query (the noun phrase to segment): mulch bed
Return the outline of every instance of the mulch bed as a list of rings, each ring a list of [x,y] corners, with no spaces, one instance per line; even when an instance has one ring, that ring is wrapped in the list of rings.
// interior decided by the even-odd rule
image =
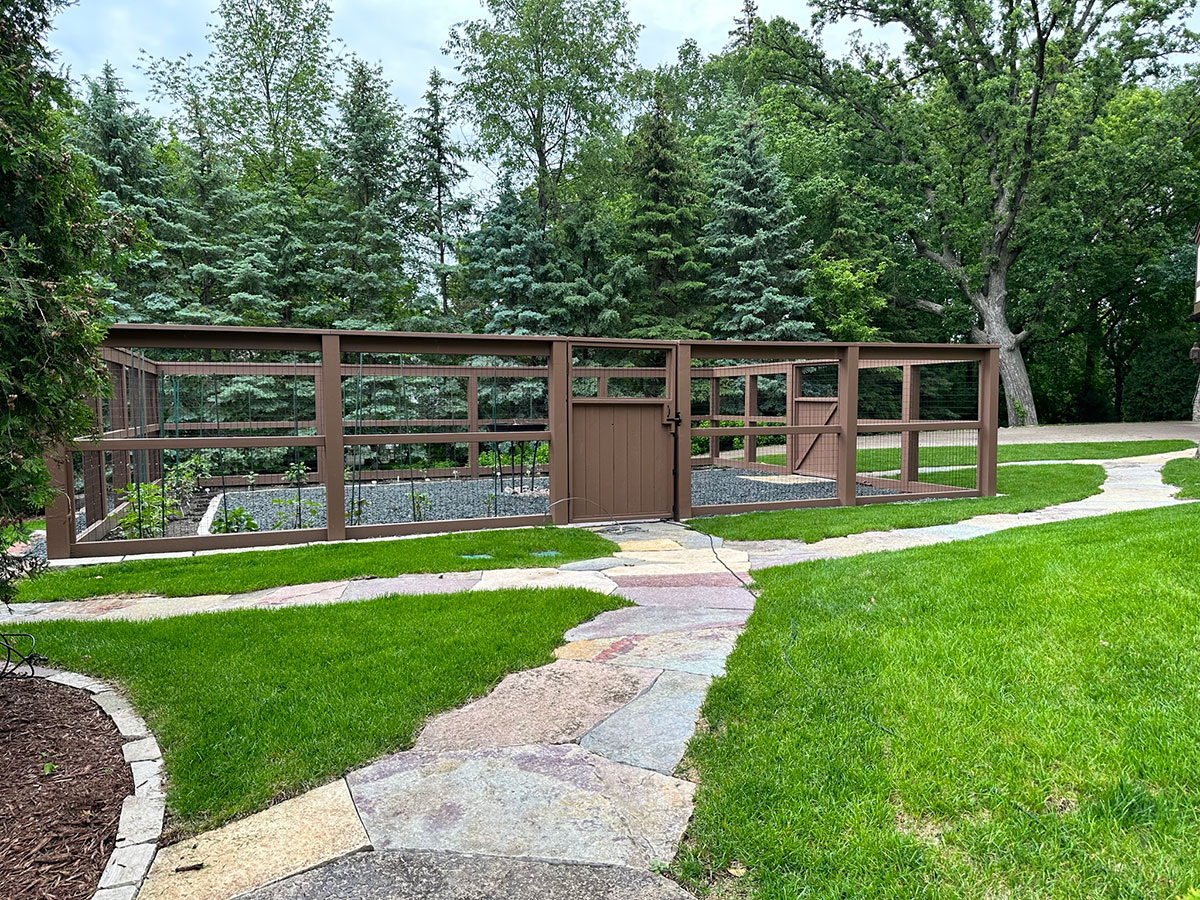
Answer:
[[[0,679],[0,897],[27,900],[83,900],[92,896],[115,842],[122,801],[133,792],[132,775],[120,752],[123,740],[112,722],[85,692],[37,679]]]

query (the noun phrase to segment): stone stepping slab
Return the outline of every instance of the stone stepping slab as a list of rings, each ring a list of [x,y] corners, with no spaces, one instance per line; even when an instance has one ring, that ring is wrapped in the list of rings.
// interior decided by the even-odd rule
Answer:
[[[359,850],[369,849],[369,843],[344,780],[338,780],[258,813],[159,850],[137,900],[223,900]]]
[[[658,677],[650,689],[592,729],[580,741],[581,746],[608,759],[669,774],[673,773],[683,757],[687,743],[692,735],[711,679],[706,676],[667,670]]]
[[[639,636],[669,632],[687,632],[702,628],[725,626],[743,626],[750,612],[744,609],[679,608],[663,606],[634,606],[602,613],[591,620],[568,630],[565,634],[566,641],[577,641],[598,638],[616,638],[624,636]]]
[[[573,660],[559,660],[549,665],[509,675],[488,695],[465,706],[436,716],[424,728],[415,745],[417,750],[457,750],[537,744],[569,743],[577,740],[590,729],[633,700],[655,681],[658,670],[603,665]]]
[[[570,744],[439,752],[412,750],[387,757],[346,777],[354,802],[376,850],[434,850],[629,866],[644,869],[671,861],[691,813],[694,784],[657,773],[613,762]]]
[[[474,586],[474,590],[492,590],[516,588],[563,587],[585,588],[607,594],[614,590],[614,582],[601,573],[593,571],[561,571],[556,568],[530,568],[528,569],[501,569],[482,572],[479,582]]]
[[[692,900],[691,895],[669,880],[653,874],[619,866],[584,865],[428,851],[402,851],[357,854],[250,893],[243,900],[329,900],[333,898],[357,898],[361,900]]]
[[[588,660],[619,665],[663,669],[687,672],[699,675],[716,676],[724,674],[724,664],[742,629],[742,625],[736,625],[644,635],[635,635],[618,638],[602,638],[570,642],[556,649],[555,653],[558,658]]]
[[[712,586],[677,587],[641,587],[619,586],[615,593],[632,601],[640,606],[684,608],[731,609],[753,609],[755,597],[742,587]]]
[[[735,575],[722,568],[718,571],[710,572],[651,573],[644,571],[647,567],[640,566],[633,572],[610,572],[608,578],[620,587],[746,587]],[[751,580],[744,575],[747,583]]]
[[[414,595],[457,592],[471,590],[479,581],[481,575],[477,572],[448,574],[444,576],[424,574],[415,574],[392,577],[354,580],[349,583],[341,597],[345,600],[364,600],[393,594]]]

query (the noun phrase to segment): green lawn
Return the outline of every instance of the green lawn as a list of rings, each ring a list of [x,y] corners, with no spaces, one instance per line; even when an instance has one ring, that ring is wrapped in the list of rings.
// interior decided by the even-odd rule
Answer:
[[[811,543],[822,539],[870,531],[947,524],[982,514],[1024,512],[1081,499],[1099,492],[1105,477],[1103,467],[1096,465],[1049,464],[1042,466],[1018,466],[997,469],[998,497],[884,503],[853,507],[765,511],[729,516],[717,516],[691,519],[688,524],[697,530],[732,540],[794,539]],[[940,473],[931,473],[924,478],[937,481]]]
[[[542,589],[392,597],[320,607],[234,611],[141,622],[57,622],[29,626],[49,664],[106,678],[122,684],[163,747],[170,786],[168,800],[173,826],[185,832],[200,831],[316,785],[380,755],[407,746],[426,716],[487,692],[504,674],[549,662],[565,631],[601,612],[627,605],[625,600],[579,589]]]
[[[930,898],[1173,898],[1200,887],[1200,639],[1200,542],[1180,538],[1200,532],[1200,504],[1014,530],[969,542],[770,569],[756,575],[763,596],[702,711],[709,728],[691,741],[688,762],[701,777],[696,809],[675,874],[700,886],[722,878],[734,859],[750,870],[725,896],[786,900],[799,897]]]
[[[1180,439],[1101,442],[1041,443],[1000,445],[997,450],[998,462],[1058,461],[1080,459],[1106,459],[1146,455],[1190,449],[1195,446],[1194,442]],[[973,465],[976,460],[975,447],[926,446],[918,448],[919,465],[924,466]],[[901,451],[897,448],[865,448],[858,451],[858,472],[882,471],[899,468]],[[760,454],[756,459],[764,464],[783,465],[787,462],[784,454]]]
[[[1200,499],[1200,459],[1190,458],[1170,460],[1163,468],[1162,475],[1164,483],[1180,486],[1180,491],[1176,492],[1177,497],[1183,498]]]
[[[466,571],[479,569],[542,566],[611,555],[617,548],[612,542],[584,529],[544,527],[455,534],[402,540],[307,546],[287,549],[216,554],[196,557],[125,562],[56,570],[22,584],[18,599],[25,602],[84,598],[115,594],[153,594],[173,596],[244,592],[271,587],[372,575],[383,577],[409,573]]]

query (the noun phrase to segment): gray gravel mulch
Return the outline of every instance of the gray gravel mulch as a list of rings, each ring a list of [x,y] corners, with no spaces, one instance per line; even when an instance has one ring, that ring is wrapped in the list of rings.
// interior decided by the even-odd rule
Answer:
[[[813,482],[783,483],[762,480],[760,476],[767,473],[756,473],[729,467],[693,468],[692,475],[692,504],[696,506],[836,498],[836,484],[833,480]],[[858,496],[888,495],[900,492],[858,484],[856,492]]]
[[[345,486],[347,522],[356,525],[389,524],[417,521],[439,521],[497,516],[543,515],[549,512],[548,481],[547,477],[524,478],[524,492],[512,493],[518,484],[507,475],[502,486],[492,478],[381,482]],[[324,487],[306,487],[298,491],[294,488],[228,491],[226,501],[229,510],[240,507],[254,519],[260,531],[298,528],[320,528],[325,526]]]

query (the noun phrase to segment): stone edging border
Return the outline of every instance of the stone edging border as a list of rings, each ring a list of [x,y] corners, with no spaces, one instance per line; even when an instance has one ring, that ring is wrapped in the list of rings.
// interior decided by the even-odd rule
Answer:
[[[107,714],[125,741],[122,748],[124,758],[131,768],[135,792],[125,798],[122,805],[115,846],[102,873],[92,900],[134,900],[151,866],[163,828],[165,811],[165,793],[163,783],[163,760],[158,743],[128,699],[109,684],[86,675],[38,667],[33,674],[48,681],[86,691],[97,705]]]

